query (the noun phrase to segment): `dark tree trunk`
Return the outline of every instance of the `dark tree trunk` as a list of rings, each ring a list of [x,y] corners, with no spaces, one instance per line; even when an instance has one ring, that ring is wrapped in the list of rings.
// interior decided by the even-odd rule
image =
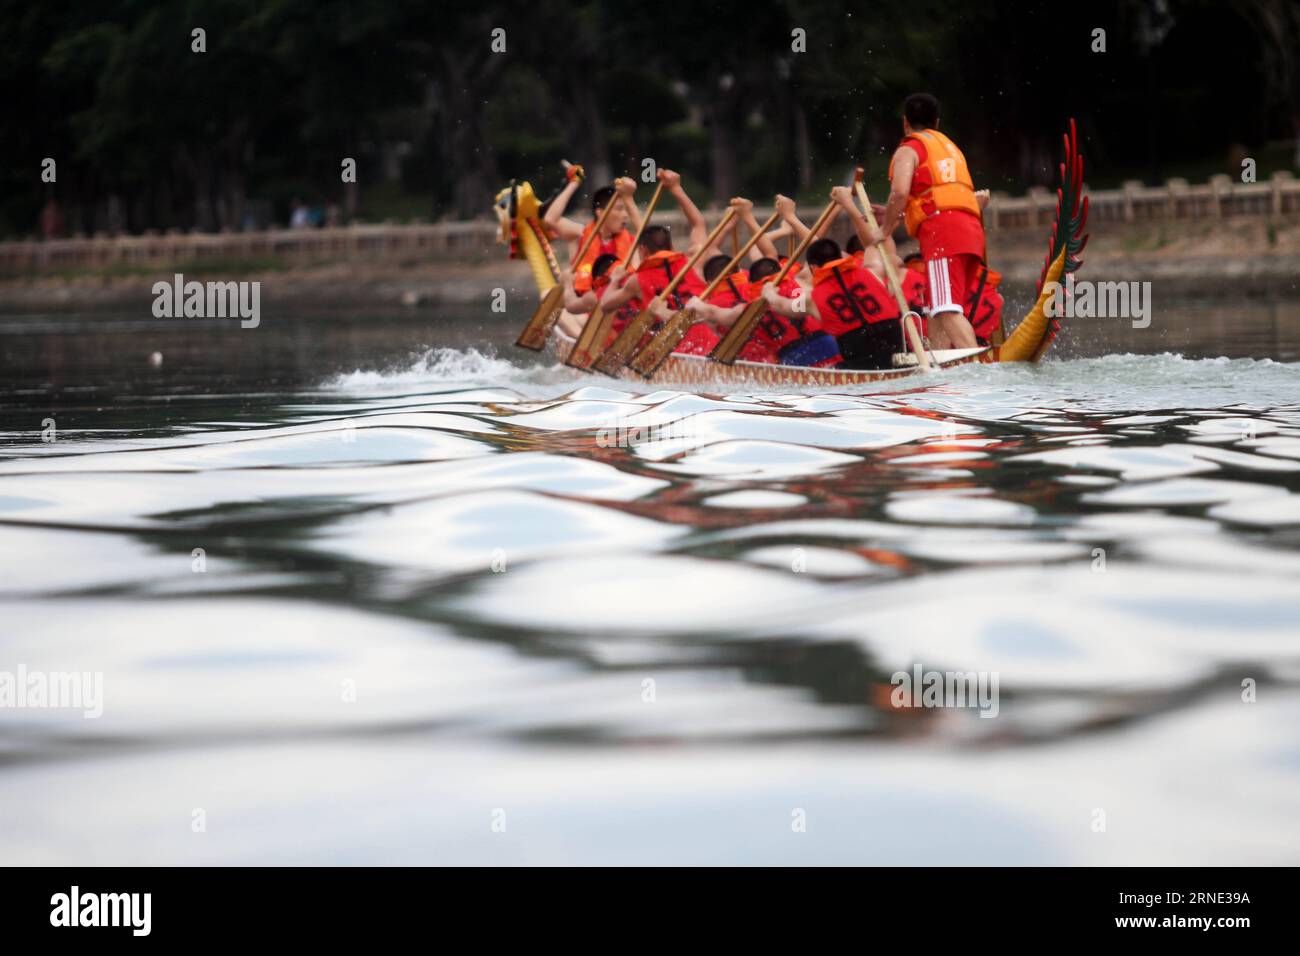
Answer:
[[[806,193],[811,190],[813,179],[813,166],[812,149],[806,112],[798,98],[794,96],[792,100],[794,144],[798,193]]]
[[[582,73],[583,81],[570,86],[574,113],[579,119],[577,134],[569,140],[576,143],[582,151],[581,158],[569,157],[570,161],[584,165],[590,183],[603,185],[612,181],[613,175],[601,107],[595,89],[585,78],[590,74]]]
[[[452,186],[452,195],[444,211],[453,218],[464,219],[478,218],[488,213],[492,198],[501,185],[494,152],[487,138],[482,116],[483,104],[488,98],[494,78],[505,61],[505,57],[491,54],[471,53],[449,48],[439,52],[439,94],[435,103],[444,175]]]
[[[725,203],[739,192],[738,135],[734,95],[721,91],[706,99],[705,114],[710,136],[710,160],[713,200],[717,203]]]

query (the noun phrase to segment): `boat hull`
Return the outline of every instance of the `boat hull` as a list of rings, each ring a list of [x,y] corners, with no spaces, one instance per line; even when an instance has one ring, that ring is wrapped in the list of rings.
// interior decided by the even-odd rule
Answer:
[[[710,388],[722,385],[740,385],[766,387],[792,387],[826,389],[900,380],[924,374],[919,367],[878,370],[846,370],[792,366],[741,361],[728,365],[715,362],[706,356],[671,353],[648,380],[628,367],[620,368],[617,378],[642,383]],[[994,347],[936,363],[940,369],[973,363],[998,362],[998,349]],[[551,332],[550,343],[559,362],[565,362],[577,341],[556,328]]]

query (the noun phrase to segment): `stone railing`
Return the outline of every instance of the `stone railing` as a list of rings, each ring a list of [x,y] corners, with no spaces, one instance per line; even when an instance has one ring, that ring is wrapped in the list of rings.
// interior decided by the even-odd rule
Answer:
[[[1267,181],[1248,184],[1234,181],[1226,175],[1212,177],[1209,182],[1192,186],[1184,179],[1172,179],[1162,186],[1148,187],[1137,181],[1128,181],[1118,190],[1088,191],[1090,206],[1089,223],[1136,223],[1165,220],[1208,219],[1243,217],[1279,219],[1300,216],[1300,183],[1289,171],[1278,171]],[[1041,227],[1051,223],[1056,203],[1055,192],[1035,186],[1023,198],[994,193],[986,213],[986,227],[991,230]]]
[[[11,276],[113,268],[118,265],[150,269],[204,260],[277,260],[292,265],[357,260],[381,261],[409,257],[420,259],[480,259],[503,254],[496,223],[486,220],[468,222],[358,225],[326,229],[83,237],[46,241],[29,240],[0,242],[0,275]],[[1265,182],[1245,184],[1220,175],[1194,186],[1179,178],[1155,188],[1129,181],[1121,189],[1089,192],[1091,225],[1240,217],[1282,219],[1300,216],[1300,184],[1290,172],[1278,172]],[[1050,225],[1055,211],[1055,192],[1033,187],[1023,198],[994,193],[984,216],[989,231],[1042,229]],[[680,231],[686,224],[676,210],[657,214],[656,221]],[[764,219],[771,210],[755,210]],[[715,221],[720,212],[705,214]]]
[[[14,275],[103,268],[120,265],[148,268],[205,260],[279,260],[293,264],[360,259],[382,259],[410,255],[422,258],[455,258],[480,254],[492,244],[499,231],[496,225],[485,221],[426,224],[353,225],[339,228],[212,233],[175,233],[132,236],[100,236],[41,241],[35,240],[0,242],[0,275]]]

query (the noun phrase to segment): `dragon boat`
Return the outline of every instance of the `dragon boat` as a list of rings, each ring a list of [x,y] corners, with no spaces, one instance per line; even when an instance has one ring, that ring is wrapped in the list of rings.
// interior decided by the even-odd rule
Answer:
[[[931,352],[934,367],[942,368],[971,363],[1038,362],[1046,354],[1060,327],[1058,319],[1047,312],[1056,287],[1081,267],[1089,200],[1083,194],[1083,165],[1074,121],[1064,137],[1064,159],[1060,165],[1055,216],[1033,306],[1001,343],[981,348]],[[902,379],[922,372],[913,356],[900,353],[891,369],[841,370],[759,363],[740,360],[728,365],[703,355],[671,353],[648,379],[651,383],[707,387],[719,385],[787,386],[834,389],[838,387]],[[509,246],[509,258],[526,260],[542,298],[557,284],[561,267],[540,220],[540,202],[528,182],[513,183],[497,195],[494,208],[501,225],[500,240]],[[551,329],[549,343],[560,363],[566,360],[577,342],[556,327]],[[640,382],[648,381],[629,367],[622,367],[617,377]]]

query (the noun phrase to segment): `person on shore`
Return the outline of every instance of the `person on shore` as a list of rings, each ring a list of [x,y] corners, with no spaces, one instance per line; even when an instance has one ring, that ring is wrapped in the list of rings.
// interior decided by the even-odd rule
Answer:
[[[883,244],[903,219],[909,234],[917,239],[927,267],[931,339],[935,349],[976,347],[976,338],[964,306],[974,289],[986,254],[981,199],[976,193],[963,153],[939,128],[939,103],[931,94],[918,93],[908,96],[903,105],[903,137],[889,164],[891,191],[874,243]]]
[[[56,198],[50,197],[41,210],[40,220],[41,234],[44,239],[48,240],[64,238],[66,234],[66,225],[62,209]]]
[[[297,230],[302,230],[311,228],[310,210],[299,198],[295,197],[291,203],[291,213],[289,225],[290,229]]]

